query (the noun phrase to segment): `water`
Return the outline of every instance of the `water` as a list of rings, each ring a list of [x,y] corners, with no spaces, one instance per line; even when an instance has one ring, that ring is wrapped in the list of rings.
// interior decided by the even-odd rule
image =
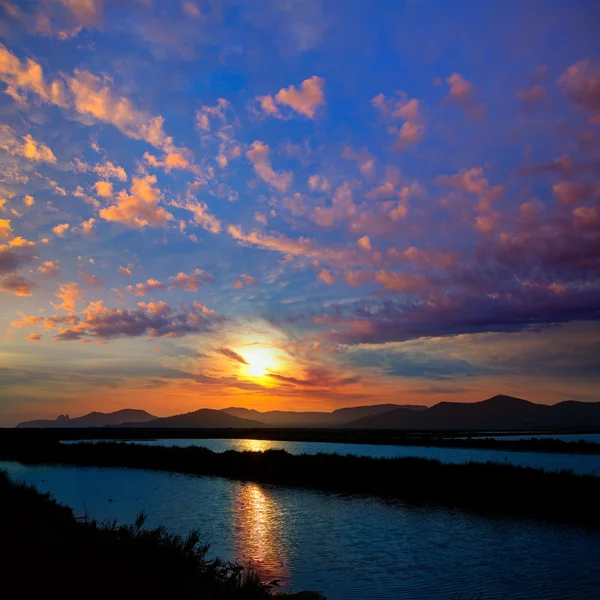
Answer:
[[[407,456],[437,459],[445,463],[462,463],[472,461],[485,462],[489,461],[502,462],[523,466],[553,470],[572,469],[575,473],[600,475],[600,455],[588,455],[488,450],[453,448],[336,443],[256,440],[246,439],[160,439],[158,440],[141,440],[133,443],[163,446],[201,446],[217,452],[222,452],[227,450],[254,451],[278,448],[296,454],[334,453],[386,458]]]
[[[265,578],[281,578],[286,590],[314,589],[323,592],[329,600],[445,600],[462,591],[461,599],[483,591],[483,600],[589,600],[600,597],[600,532],[513,518],[490,518],[456,510],[408,507],[400,503],[359,496],[347,496],[237,482],[215,477],[199,477],[137,470],[84,468],[57,466],[26,466],[13,462],[0,463],[12,477],[35,484],[41,491],[49,491],[61,502],[74,507],[76,514],[131,523],[141,509],[149,514],[149,525],[165,524],[172,532],[183,533],[197,527],[212,545],[212,554],[226,558],[253,559]]]

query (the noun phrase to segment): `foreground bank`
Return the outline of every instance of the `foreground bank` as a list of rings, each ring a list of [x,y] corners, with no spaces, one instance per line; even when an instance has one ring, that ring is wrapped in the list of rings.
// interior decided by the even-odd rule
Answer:
[[[0,472],[0,528],[5,552],[2,564],[4,593],[9,597],[44,597],[48,596],[98,598],[170,597],[183,599],[200,598],[208,600],[268,600],[276,597],[291,600],[325,600],[318,593],[276,594],[272,585],[261,582],[260,574],[234,564],[206,558],[209,547],[203,543],[197,532],[193,531],[185,538],[168,533],[164,528],[145,529],[143,515],[131,526],[119,526],[75,519],[72,510],[55,502],[49,495],[37,492],[34,488],[12,482],[4,472]]]
[[[156,447],[128,444],[105,443],[89,444],[6,444],[0,444],[0,459],[41,464],[64,464],[82,466],[139,468],[202,475],[213,475],[263,483],[311,488],[331,491],[391,496],[412,503],[426,503],[503,514],[514,514],[599,527],[600,517],[597,508],[600,497],[600,477],[574,475],[570,471],[554,472],[494,463],[444,464],[434,460],[410,458],[378,459],[364,457],[329,455],[292,455],[280,450],[261,452],[234,452],[216,453],[202,447]]]

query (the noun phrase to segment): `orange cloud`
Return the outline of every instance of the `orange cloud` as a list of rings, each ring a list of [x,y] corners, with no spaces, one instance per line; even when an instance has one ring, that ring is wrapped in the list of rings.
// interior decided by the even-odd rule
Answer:
[[[35,203],[35,202],[34,198],[30,195],[26,195],[23,199],[24,204],[29,207],[33,206]]]
[[[3,124],[0,131],[0,138],[3,142],[1,147],[13,156],[17,155],[25,158],[33,162],[45,162],[55,164],[57,161],[56,157],[50,148],[44,144],[33,139],[29,133],[22,137],[23,143],[17,141],[11,128]]]
[[[38,341],[42,340],[42,335],[34,333],[30,333],[25,339],[29,341]]]
[[[0,219],[0,237],[5,237],[3,238],[9,237],[12,233],[12,228],[10,224],[11,220],[9,219]]]
[[[57,304],[51,302],[52,306],[58,309],[61,309],[67,312],[73,313],[76,309],[76,305],[82,300],[81,288],[76,282],[70,282],[60,285],[59,290],[53,295],[61,300],[61,303]]]
[[[60,224],[54,227],[52,230],[55,235],[60,238],[64,238],[65,234],[65,232],[69,229],[70,225],[67,223],[63,223],[65,224]]]
[[[90,236],[92,233],[96,223],[96,218],[91,218],[80,223],[79,230],[83,236]]]
[[[32,247],[36,245],[36,242],[31,241],[24,238],[20,236],[11,239],[8,243],[9,247],[13,248],[17,248]]]
[[[37,269],[40,273],[51,276],[57,276],[60,272],[60,260],[55,260],[53,261],[46,261],[39,265]]]
[[[147,226],[162,227],[167,227],[168,221],[174,219],[173,215],[158,205],[160,201],[160,190],[154,187],[156,183],[156,176],[145,175],[147,176],[133,177],[129,195],[124,189],[116,196],[116,204],[100,210],[98,215],[106,221],[117,222],[132,228],[143,228]]]
[[[105,181],[98,181],[94,183],[95,192],[97,196],[105,198],[112,198],[113,194],[113,184],[109,182]]]

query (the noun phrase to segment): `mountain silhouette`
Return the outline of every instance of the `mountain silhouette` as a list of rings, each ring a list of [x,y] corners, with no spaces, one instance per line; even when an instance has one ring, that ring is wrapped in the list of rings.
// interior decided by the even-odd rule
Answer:
[[[486,400],[472,403],[441,402],[423,411],[411,411],[401,408],[390,411],[382,415],[365,416],[348,423],[343,427],[362,429],[450,430],[518,430],[559,429],[600,427],[600,402],[591,403],[571,401],[562,402],[555,405],[536,404],[523,399],[502,395],[498,395]]]
[[[199,428],[263,428],[267,426],[264,422],[242,418],[232,415],[220,410],[208,409],[204,408],[195,411],[163,418],[155,418],[152,420],[141,423],[121,423],[120,426],[127,427],[151,427],[159,428],[166,427],[176,428],[180,427]]]
[[[89,427],[98,427],[114,425],[118,425],[124,422],[139,423],[152,420],[158,418],[143,410],[129,409],[124,409],[110,413],[92,412],[83,416],[71,419],[68,415],[59,415],[56,420],[38,420],[22,422],[15,427],[19,428],[66,428]]]
[[[234,407],[222,409],[225,413],[246,419],[258,420],[268,425],[279,427],[327,427],[344,424],[362,417],[384,413],[399,408],[404,408],[408,410],[422,410],[428,407],[422,406],[387,404],[343,408],[330,412],[279,411],[278,410],[261,412],[253,409]]]

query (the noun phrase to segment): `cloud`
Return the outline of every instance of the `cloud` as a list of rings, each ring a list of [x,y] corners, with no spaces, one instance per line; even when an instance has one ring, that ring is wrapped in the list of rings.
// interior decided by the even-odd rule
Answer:
[[[26,195],[25,197],[24,195],[23,201],[26,206],[29,207],[33,206],[35,203],[34,197],[30,195]]]
[[[0,245],[0,274],[12,273],[25,263],[31,261],[32,257],[28,254],[17,251],[5,245]]]
[[[66,232],[69,228],[71,226],[67,223],[63,223],[65,224],[60,224],[52,228],[53,233],[58,237],[60,238],[64,238]]]
[[[79,172],[91,172],[96,174],[105,180],[112,179],[116,179],[120,181],[127,181],[127,174],[123,167],[114,164],[106,159],[104,163],[99,163],[92,166],[76,158],[74,160],[74,169]]]
[[[116,197],[116,204],[110,206],[99,211],[99,216],[106,221],[117,222],[132,228],[142,229],[147,226],[158,227],[167,227],[168,221],[173,219],[173,215],[168,212],[163,208],[159,206],[161,195],[160,190],[154,186],[157,180],[155,175],[147,175],[138,177],[133,177],[129,195],[124,189]]]
[[[38,341],[42,340],[42,335],[34,333],[30,333],[25,339],[29,341]]]
[[[10,226],[11,220],[9,219],[0,219],[0,237],[6,238],[10,236],[11,235],[13,231],[11,225]]]
[[[164,118],[160,116],[154,116],[144,111],[138,110],[129,99],[116,93],[109,86],[109,81],[84,70],[75,69],[72,75],[62,74],[62,80],[57,79],[49,83],[45,80],[42,67],[30,58],[23,63],[0,43],[0,79],[14,90],[20,89],[35,94],[44,102],[57,105],[63,108],[69,108],[96,121],[112,124],[125,135],[134,139],[143,140],[153,146],[169,153],[175,150],[172,138],[166,135],[163,129]],[[47,160],[51,156],[46,154]]]
[[[82,271],[81,276],[85,283],[90,287],[96,288],[101,287],[105,284],[95,275],[83,272]]]
[[[330,286],[334,284],[335,283],[335,279],[328,270],[324,269],[322,269],[318,275],[318,278],[326,284]]]
[[[480,332],[504,331],[508,332],[525,330],[534,325],[543,325],[581,319],[597,319],[596,305],[600,299],[600,288],[567,290],[560,293],[550,286],[513,288],[510,294],[502,293],[484,295],[450,294],[431,298],[426,302],[409,302],[390,301],[377,307],[372,305],[368,307],[357,304],[346,315],[336,312],[314,319],[316,323],[326,325],[327,329],[318,337],[331,343],[346,344],[383,343],[435,336],[441,337]]]
[[[3,45],[0,43],[0,80],[4,81],[9,87],[13,91],[20,89],[26,92],[34,93],[43,101],[65,107],[64,90],[64,84],[60,81],[55,81],[49,84],[45,81],[42,67],[37,63],[29,58],[22,62]]]
[[[230,359],[245,365],[248,365],[248,362],[239,354],[233,350],[225,347],[221,347],[214,350]]]
[[[293,173],[284,171],[275,172],[272,167],[269,158],[270,151],[269,146],[260,141],[256,140],[252,144],[249,151],[245,152],[247,157],[253,165],[256,174],[264,181],[280,192],[284,192],[288,190],[293,180]]]
[[[559,80],[559,85],[565,94],[570,98],[574,105],[581,109],[590,113],[590,121],[595,124],[600,124],[600,61],[588,59],[586,59],[570,66],[562,75]]]
[[[396,149],[402,149],[420,142],[425,137],[426,129],[421,114],[420,102],[414,98],[409,100],[405,92],[397,92],[399,99],[388,99],[384,94],[380,93],[372,99],[371,103],[387,121],[393,122],[397,120],[403,120],[403,124],[399,127],[394,124],[387,130],[392,134],[396,136]]]
[[[327,388],[343,386],[354,384],[360,381],[360,376],[354,376],[341,378],[331,370],[321,367],[310,367],[305,370],[305,377],[301,378],[283,375],[274,372],[268,373],[268,376],[284,384],[289,384],[298,387],[321,388]]]
[[[552,187],[553,194],[562,204],[569,205],[580,203],[590,196],[592,190],[587,186],[573,182],[559,182]]]
[[[57,276],[61,270],[60,265],[60,261],[57,259],[53,261],[45,261],[38,266],[37,269],[41,274],[52,276]]]
[[[308,179],[308,185],[311,190],[318,190],[323,192],[327,192],[330,188],[330,184],[327,178],[317,174],[311,175]]]
[[[60,329],[53,341],[69,341],[93,338],[105,340],[120,338],[146,336],[152,339],[163,337],[177,337],[211,331],[223,319],[214,313],[208,315],[197,302],[187,308],[182,307],[178,312],[163,302],[151,303],[139,302],[136,309],[108,309],[101,301],[90,303],[77,318],[75,324],[68,328]]]
[[[142,297],[159,290],[165,290],[165,285],[158,280],[154,279],[149,279],[144,283],[138,283],[134,285],[136,286],[128,285],[126,289],[128,292],[135,296]]]
[[[75,282],[70,282],[60,285],[59,290],[53,295],[63,302],[57,304],[50,302],[54,307],[71,313],[75,312],[77,304],[79,304],[82,300],[82,295],[80,286]]]
[[[236,289],[242,289],[247,286],[253,286],[258,284],[257,280],[251,276],[246,274],[242,274],[238,280],[236,280],[233,286]]]
[[[94,187],[96,195],[102,198],[112,199],[113,194],[113,184],[109,182],[105,181],[98,181],[94,183]]]
[[[171,206],[186,210],[193,214],[193,221],[204,229],[212,233],[216,234],[221,231],[221,223],[215,216],[210,213],[206,203],[197,201],[193,196],[189,195],[188,196],[185,202],[173,201],[171,202]]]
[[[36,242],[31,241],[19,236],[12,239],[8,242],[8,246],[12,248],[21,248],[32,247],[36,246]]]
[[[88,237],[92,235],[94,228],[96,224],[96,218],[91,218],[81,222],[79,226],[76,230],[81,233],[81,235]]]
[[[287,106],[300,115],[309,119],[313,119],[318,108],[325,105],[325,100],[323,90],[325,79],[314,76],[303,81],[300,86],[300,89],[296,89],[293,85],[288,88],[283,88],[276,94],[274,98],[269,95],[257,98],[262,109],[267,115],[279,117],[280,115],[279,110],[275,103],[281,106]]]
[[[169,277],[170,287],[174,289],[179,289],[190,292],[196,292],[205,283],[212,283],[214,279],[211,274],[197,268],[189,274],[185,274],[184,272],[179,272],[176,276]]]
[[[120,266],[118,269],[119,274],[123,276],[130,277],[132,276],[132,265],[128,265],[127,267]]]
[[[368,252],[372,252],[371,242],[369,237],[365,235],[358,240],[357,243],[360,248]]]
[[[14,273],[9,274],[4,276],[2,280],[0,280],[0,291],[13,294],[14,296],[25,297],[31,296],[34,288],[36,287],[34,283]]]
[[[5,125],[0,125],[0,139],[1,147],[13,156],[17,155],[33,162],[44,162],[54,164],[58,161],[50,148],[44,144],[33,139],[31,135],[27,134],[21,138],[24,142],[17,141],[11,128]]]
[[[156,157],[148,152],[144,153],[143,158],[149,166],[154,168],[161,167],[168,173],[174,170],[187,170],[197,175],[201,175],[201,170],[199,166],[193,164],[193,154],[188,149],[177,149],[173,148],[164,154],[162,160],[157,159]]]
[[[440,175],[437,179],[438,183],[444,185],[475,195],[479,199],[475,209],[482,212],[491,211],[493,203],[503,195],[505,187],[501,185],[491,186],[488,180],[483,175],[483,170],[480,166],[475,168],[467,169],[451,176],[445,175]]]
[[[546,100],[546,92],[544,87],[539,84],[527,89],[517,90],[516,97],[522,101],[522,109],[526,114],[530,114],[540,109],[544,104]]]
[[[448,99],[462,109],[471,119],[478,120],[482,119],[485,115],[485,106],[477,100],[477,88],[458,73],[452,73],[446,80],[450,87],[448,94]]]

